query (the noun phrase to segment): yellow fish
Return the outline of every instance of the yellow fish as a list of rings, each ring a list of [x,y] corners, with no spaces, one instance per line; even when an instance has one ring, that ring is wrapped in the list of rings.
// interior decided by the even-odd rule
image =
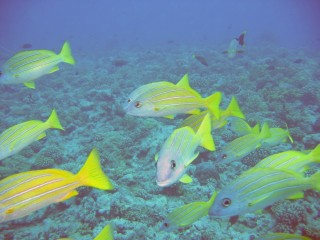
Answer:
[[[263,236],[259,237],[259,240],[312,240],[311,238],[299,235],[286,233],[270,233]]]
[[[59,121],[57,114],[55,110],[53,110],[47,121],[43,122],[39,120],[32,120],[18,124],[9,128],[3,132],[0,136],[0,160],[13,155],[32,143],[37,140],[39,140],[46,136],[45,131],[50,128],[61,129],[59,130],[64,130]]]
[[[316,148],[309,153],[307,154],[302,152],[296,151],[286,151],[268,156],[257,163],[255,167],[264,168],[279,168],[291,170],[298,172],[303,172],[309,169],[310,165],[320,163],[320,144],[318,144]]]
[[[75,61],[72,56],[70,46],[68,42],[65,42],[59,55],[49,50],[37,50],[23,51],[16,54],[12,57],[3,65],[2,72],[0,72],[0,84],[13,84],[22,83],[29,88],[35,88],[35,84],[34,81],[42,76],[59,70],[58,64],[62,62],[68,63],[74,65]]]
[[[187,73],[176,85],[170,82],[156,82],[144,85],[133,91],[129,96],[127,102],[124,106],[124,109],[127,114],[136,116],[153,117],[161,117],[174,118],[175,114],[184,113],[197,114],[200,112],[200,108],[209,108],[215,116],[219,119],[219,106],[221,95],[214,94],[206,98],[202,98],[200,94],[190,87]]]
[[[238,160],[246,156],[253,151],[261,146],[262,141],[266,138],[270,136],[268,124],[266,123],[265,123],[262,128],[260,133],[259,134],[253,133],[245,135],[235,139],[224,146],[221,151],[220,158],[222,160],[225,162],[230,162],[236,160]]]
[[[105,226],[101,231],[93,240],[112,240],[114,239],[113,234],[113,229],[111,225],[109,224]],[[56,239],[59,240],[75,240],[71,238],[58,238],[60,239]]]
[[[283,142],[286,142],[288,138],[292,144],[293,142],[293,140],[290,134],[288,127],[286,125],[286,129],[278,128],[271,128],[269,129],[270,133],[270,137],[265,139],[264,138],[263,144],[269,147],[277,145]]]
[[[161,226],[161,230],[171,231],[179,228],[188,226],[192,224],[201,218],[206,216],[209,214],[209,210],[213,203],[217,195],[217,192],[214,192],[211,198],[206,202],[195,202],[181,206],[181,207],[177,208],[170,213],[169,214],[163,222]]]
[[[188,183],[192,182],[191,177],[185,174],[189,166],[197,157],[200,152],[196,151],[197,147],[201,146],[211,151],[215,151],[215,145],[211,133],[210,119],[208,114],[207,114],[197,132],[196,133],[189,127],[185,127],[176,129],[165,142],[162,147],[159,153],[156,157],[157,162],[156,164],[157,172],[156,181],[159,187],[166,187],[175,183],[179,180],[184,183]]]
[[[216,129],[220,128],[224,126],[228,123],[228,119],[229,117],[240,118],[245,118],[245,117],[241,110],[235,97],[232,97],[232,99],[230,103],[226,109],[225,110],[219,109],[219,113],[220,117],[219,119],[215,117],[215,115],[210,113],[209,109],[201,112],[202,113],[192,115],[187,118],[181,123],[180,127],[188,126],[192,128],[195,132],[199,130],[198,129],[203,120],[203,119],[206,115],[208,112],[210,115],[211,121],[211,125],[212,129]],[[218,92],[214,94],[220,94],[220,92]]]
[[[63,170],[57,169],[50,169],[29,171],[12,175],[0,181],[0,222],[3,222],[20,218],[28,215],[37,210],[47,206],[53,203],[64,201],[78,194],[78,193],[75,189],[81,186],[88,186],[104,190],[109,190],[113,189],[111,182],[101,169],[98,151],[93,149],[84,165],[78,173],[76,174]]]
[[[244,119],[240,118],[231,118],[230,121],[229,128],[230,130],[238,135],[243,136],[249,134],[259,134],[260,128],[260,124],[258,123],[253,127],[250,126]]]

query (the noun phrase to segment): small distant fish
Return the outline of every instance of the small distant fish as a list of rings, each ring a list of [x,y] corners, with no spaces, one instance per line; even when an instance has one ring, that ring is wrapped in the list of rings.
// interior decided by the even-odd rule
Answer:
[[[293,62],[297,64],[303,63],[305,61],[303,59],[299,58],[293,61]]]
[[[124,106],[124,111],[128,114],[136,116],[153,117],[161,117],[174,118],[175,114],[183,113],[196,114],[200,112],[200,108],[208,108],[212,110],[213,114],[218,117],[219,115],[217,103],[216,105],[216,95],[214,94],[206,98],[202,98],[200,94],[190,87],[187,73],[181,79],[176,85],[170,82],[156,82],[144,85],[133,91],[129,96],[127,102]]]
[[[98,151],[93,149],[84,165],[78,173],[74,175],[73,173],[64,170],[56,169],[50,169],[29,171],[12,175],[0,181],[0,222],[3,222],[20,218],[28,215],[39,209],[43,208],[53,203],[61,202],[79,194],[75,189],[81,186],[88,186],[104,190],[111,190],[113,187],[109,179],[103,172],[101,168]]]
[[[270,137],[264,139],[263,141],[263,145],[269,146],[269,147],[278,145],[279,144],[283,142],[286,142],[288,138],[292,144],[293,142],[293,140],[290,134],[288,127],[285,128],[287,129],[277,128],[269,128],[270,133]]]
[[[35,89],[35,85],[34,81],[42,76],[59,70],[58,63],[65,62],[74,65],[75,61],[72,56],[70,46],[68,42],[65,42],[59,55],[52,51],[46,50],[37,50],[23,51],[16,54],[12,57],[3,65],[2,70],[0,77],[0,84],[14,84],[23,83],[26,87]]]
[[[210,111],[206,110],[198,114],[192,115],[187,118],[181,123],[180,127],[188,126],[192,128],[195,131],[197,131],[203,119],[208,112],[210,114],[211,121],[211,127],[212,129],[216,129],[220,128],[224,126],[228,123],[228,119],[229,117],[240,118],[245,118],[244,114],[243,114],[235,97],[232,97],[231,101],[228,106],[225,110],[219,109],[220,115],[219,113],[220,117],[218,120],[212,113],[211,115]]]
[[[198,132],[195,133],[190,127],[185,127],[176,129],[165,142],[156,158],[156,166],[157,168],[156,181],[159,187],[166,187],[171,185],[175,183],[179,180],[184,183],[188,183],[192,182],[192,178],[185,173],[188,167],[198,156],[199,152],[194,153],[196,149],[199,145],[211,151],[215,150],[215,146],[212,137],[211,133],[210,118],[208,113],[199,128]]]
[[[161,225],[161,230],[170,231],[171,231],[184,227],[188,226],[192,224],[201,218],[207,216],[209,212],[209,210],[213,203],[217,195],[217,192],[214,192],[211,198],[206,202],[194,202],[177,208],[170,213],[168,215]]]
[[[228,143],[222,148],[219,158],[224,162],[229,162],[241,159],[261,146],[264,139],[270,136],[269,128],[267,123],[265,123],[262,128],[260,133],[259,134],[253,133],[245,135],[235,139],[232,141]]]
[[[239,45],[243,47],[245,45],[244,40],[245,34],[246,36],[246,31],[242,32],[238,38],[235,39],[238,41]]]
[[[304,175],[296,172],[283,169],[261,168],[257,168],[255,167],[243,173],[219,192],[212,206],[209,211],[209,216],[220,217],[228,217],[257,211],[271,205],[279,200],[290,199],[297,199],[303,197],[303,191],[309,189],[313,189],[320,192],[320,172],[316,173],[309,178],[305,178]]]
[[[309,169],[310,166],[315,164],[320,163],[320,144],[318,144],[316,148],[309,153],[308,154],[298,151],[286,151],[268,156],[257,163],[255,167],[262,168],[277,168],[286,169],[298,172],[303,172]]]
[[[60,130],[64,130],[60,123],[58,116],[55,110],[53,110],[47,121],[43,122],[39,120],[32,120],[15,125],[9,128],[3,132],[0,136],[0,160],[13,155],[17,153],[21,150],[35,141],[39,140],[45,137],[46,135],[45,131],[51,128],[59,129]]]
[[[202,64],[206,66],[208,66],[208,64],[207,60],[203,57],[199,55],[194,55],[192,56]]]
[[[230,42],[227,52],[228,58],[234,58],[236,55],[237,51],[238,41],[235,39],[234,39]]]
[[[259,237],[259,240],[312,240],[311,238],[295,234],[283,233],[270,233]]]
[[[22,44],[21,47],[22,48],[27,49],[32,48],[32,44],[28,43],[24,43],[26,44]]]

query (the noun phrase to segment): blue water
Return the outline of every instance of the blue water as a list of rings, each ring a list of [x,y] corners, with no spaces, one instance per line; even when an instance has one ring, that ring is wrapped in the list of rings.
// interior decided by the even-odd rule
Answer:
[[[100,153],[103,170],[116,186],[114,191],[105,191],[84,187],[79,189],[79,195],[64,202],[53,204],[21,219],[0,223],[0,239],[56,239],[66,237],[82,240],[93,239],[106,224],[113,224],[115,239],[257,239],[264,234],[278,231],[304,235],[314,239],[320,239],[320,211],[319,192],[307,190],[304,198],[295,201],[283,200],[269,207],[263,213],[249,213],[236,219],[217,219],[206,217],[183,229],[170,232],[160,231],[162,221],[175,208],[196,201],[207,201],[215,190],[220,190],[244,171],[266,156],[286,150],[313,150],[320,141],[320,95],[319,91],[320,71],[320,27],[320,2],[316,0],[303,1],[297,0],[193,1],[189,0],[163,1],[103,1],[1,0],[0,5],[0,72],[4,63],[16,53],[24,50],[47,49],[58,53],[66,39],[70,44],[77,65],[59,64],[60,70],[42,77],[36,81],[36,90],[28,89],[22,84],[0,85],[0,134],[13,125],[33,119],[45,121],[54,107],[66,131],[48,130],[47,137],[32,144],[13,156],[0,161],[0,179],[25,171],[47,168],[59,168],[76,173],[82,166],[92,148],[96,147]],[[288,127],[295,143],[285,142],[273,147],[258,149],[240,161],[225,164],[219,160],[219,150],[236,136],[227,128],[216,129],[212,134],[217,146],[217,152],[207,152],[202,149],[198,159],[193,162],[189,172],[195,181],[188,185],[179,183],[167,188],[158,188],[155,179],[154,157],[166,139],[186,116],[181,114],[174,120],[159,118],[146,118],[127,115],[122,109],[129,94],[143,84],[164,80],[176,83],[185,73],[189,73],[190,85],[205,97],[219,90],[224,94],[221,106],[224,110],[232,97],[236,97],[247,120],[251,124],[267,122],[273,127]],[[230,41],[240,35],[243,31],[247,31],[243,51],[230,60],[223,52],[228,49]],[[195,53],[207,59],[208,67],[202,64],[194,58]],[[24,49],[23,44],[32,44],[31,48]],[[308,174],[319,170],[319,165],[314,168]]]

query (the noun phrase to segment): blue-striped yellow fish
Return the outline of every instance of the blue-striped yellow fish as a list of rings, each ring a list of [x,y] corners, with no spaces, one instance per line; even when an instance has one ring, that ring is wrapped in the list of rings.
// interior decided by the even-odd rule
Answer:
[[[112,224],[109,224],[105,226],[101,231],[93,240],[112,240],[114,239],[113,234],[113,229],[111,225]],[[75,240],[72,238],[60,238],[57,240]]]
[[[68,42],[65,42],[59,55],[49,50],[37,50],[23,51],[16,54],[12,57],[3,65],[1,74],[0,75],[0,84],[15,84],[22,83],[29,88],[35,88],[35,84],[34,81],[42,76],[59,70],[58,64],[62,62],[68,63],[74,65],[75,61],[71,54],[70,46]]]
[[[187,73],[185,74],[181,80],[176,84],[169,82],[161,81],[163,82],[156,82],[144,85],[133,91],[129,96],[127,102],[124,107],[125,113],[136,116],[153,117],[164,117],[173,118],[175,114],[186,113],[196,114],[200,112],[200,108],[209,108],[215,116],[219,118],[219,106],[221,94],[213,94],[206,98],[202,98],[200,94],[190,87]]]
[[[263,145],[265,145],[269,147],[278,145],[279,144],[283,142],[286,142],[288,138],[292,144],[293,142],[293,140],[288,129],[288,127],[285,128],[287,129],[277,128],[271,128],[269,129],[270,133],[270,137],[267,138],[263,140]]]
[[[283,233],[270,233],[259,237],[259,240],[312,240],[311,238],[295,234]]]
[[[266,138],[270,136],[268,124],[266,123],[265,123],[262,128],[260,133],[259,134],[253,133],[245,135],[235,139],[232,141],[226,144],[222,149],[220,154],[219,159],[225,162],[230,162],[236,160],[238,160],[246,156],[253,151],[261,146],[261,142]]]
[[[217,193],[218,192],[214,192],[209,201],[205,202],[195,202],[181,206],[181,207],[177,208],[170,213],[168,215],[163,222],[161,226],[161,230],[170,231],[171,231],[184,227],[188,226],[192,224],[201,218],[207,216],[209,212],[209,210],[213,203],[216,197]]]
[[[199,130],[198,129],[203,119],[208,113],[210,114],[211,122],[211,127],[212,129],[216,129],[220,128],[224,126],[228,123],[228,119],[229,117],[240,118],[245,118],[244,114],[243,114],[235,97],[232,97],[232,99],[230,103],[226,109],[225,110],[219,109],[220,114],[219,112],[220,117],[219,119],[214,116],[214,114],[211,114],[209,110],[202,111],[201,113],[192,115],[187,118],[181,123],[180,127],[188,126],[192,128],[195,132]],[[221,92],[216,92],[219,93]]]
[[[295,199],[303,197],[303,191],[309,189],[313,189],[320,192],[320,171],[308,178],[305,178],[303,174],[284,169],[260,168],[255,167],[243,173],[219,192],[209,212],[209,215],[219,217],[227,217],[244,214],[249,212],[253,212],[267,207],[280,200],[287,199]]]
[[[165,187],[173,184],[180,180],[181,182],[188,183],[193,180],[185,173],[188,167],[198,156],[199,152],[195,153],[196,149],[199,145],[211,151],[215,150],[215,146],[211,134],[210,119],[208,114],[204,119],[197,133],[196,133],[189,127],[185,127],[176,129],[165,142],[156,158],[156,165],[157,169],[156,180],[158,186]]]
[[[262,168],[278,168],[287,169],[298,172],[303,172],[309,169],[310,166],[315,164],[319,164],[320,162],[320,144],[318,144],[316,148],[315,148],[310,152],[308,154],[303,152],[297,151],[286,151],[271,155],[263,159],[259,162],[257,163],[255,167]]]
[[[39,140],[46,136],[45,131],[50,128],[61,129],[59,130],[64,130],[60,123],[58,116],[55,110],[53,110],[47,121],[43,122],[39,120],[32,120],[18,124],[9,128],[3,132],[0,136],[0,160],[13,155],[32,143],[37,140]]]
[[[50,169],[30,171],[12,175],[0,181],[0,222],[16,219],[26,216],[39,209],[47,206],[50,204],[63,201],[77,195],[78,193],[75,189],[81,186],[88,186],[104,190],[111,190],[113,187],[109,179],[102,171],[100,164],[98,151],[93,149],[84,165],[78,173],[76,174],[63,170],[57,169]]]

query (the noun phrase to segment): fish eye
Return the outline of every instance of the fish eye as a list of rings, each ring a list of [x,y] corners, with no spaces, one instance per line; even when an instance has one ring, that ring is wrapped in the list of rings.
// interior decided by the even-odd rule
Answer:
[[[169,227],[169,223],[168,222],[164,222],[163,226],[164,224],[164,227],[168,228]]]
[[[134,103],[136,104],[134,105],[136,108],[140,108],[142,106],[141,102],[138,101]]]
[[[130,99],[128,99],[127,102],[129,103],[133,100]]]
[[[227,154],[222,154],[221,158],[222,156],[222,160],[223,159],[227,158]]]
[[[172,170],[173,169],[176,167],[176,163],[175,160],[171,160],[170,164],[172,165],[170,165]]]
[[[226,207],[230,206],[232,202],[231,199],[227,198],[224,198],[224,200],[223,198],[221,202],[224,207]]]

